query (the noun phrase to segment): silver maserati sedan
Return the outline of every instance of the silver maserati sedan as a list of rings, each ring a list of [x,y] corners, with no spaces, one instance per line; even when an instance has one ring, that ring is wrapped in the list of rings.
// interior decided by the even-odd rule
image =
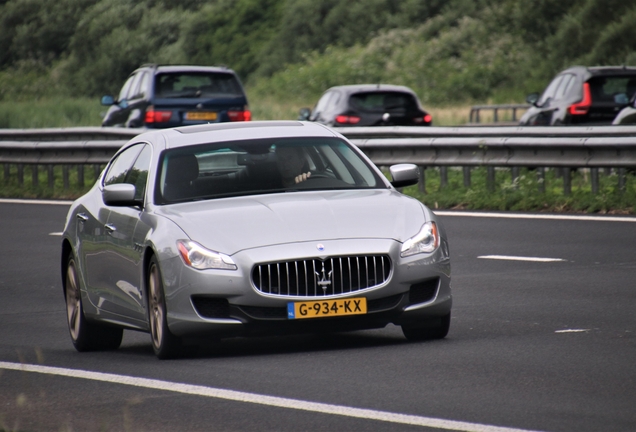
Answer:
[[[61,259],[63,284],[70,336],[77,351],[118,349],[124,329],[149,332],[155,354],[161,359],[179,356],[183,347],[236,336],[345,331],[382,328],[391,323],[400,326],[407,340],[443,339],[449,331],[451,307],[449,248],[443,226],[430,209],[395,189],[418,183],[418,167],[407,163],[391,166],[386,176],[361,151],[340,134],[320,124],[294,121],[274,121],[199,125],[144,132],[128,142],[113,157],[91,190],[72,204],[64,228]]]

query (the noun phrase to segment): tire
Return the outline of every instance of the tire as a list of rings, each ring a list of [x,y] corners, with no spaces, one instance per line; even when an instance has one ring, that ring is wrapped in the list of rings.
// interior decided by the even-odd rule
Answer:
[[[156,356],[160,359],[168,359],[180,356],[182,346],[180,338],[171,333],[167,324],[167,311],[161,274],[156,257],[153,256],[150,261],[148,269],[147,292],[148,296],[148,316],[153,349]]]
[[[81,296],[79,278],[77,272],[77,267],[74,255],[70,253],[67,260],[65,283],[64,285],[68,326],[70,335],[75,349],[80,352],[90,351],[113,350],[117,349],[121,343],[124,329],[120,328],[100,325],[89,322],[84,315]]]
[[[419,341],[441,339],[445,338],[449,332],[451,315],[449,311],[447,315],[424,323],[424,325],[416,327],[402,325],[402,330],[405,337],[410,341]]]

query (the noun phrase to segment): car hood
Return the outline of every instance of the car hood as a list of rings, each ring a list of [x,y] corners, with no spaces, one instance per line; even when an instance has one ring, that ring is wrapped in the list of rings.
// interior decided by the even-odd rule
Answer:
[[[242,250],[285,243],[339,239],[382,238],[403,241],[417,233],[427,218],[426,208],[418,201],[391,190],[366,190],[362,191],[295,192],[220,199],[170,205],[158,209],[157,213],[172,220],[193,240],[210,249],[231,255]]]

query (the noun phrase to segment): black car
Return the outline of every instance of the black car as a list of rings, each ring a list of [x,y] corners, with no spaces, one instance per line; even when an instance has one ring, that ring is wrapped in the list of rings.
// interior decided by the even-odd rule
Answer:
[[[101,100],[102,105],[110,106],[102,122],[102,126],[163,128],[197,124],[251,120],[251,114],[243,87],[237,75],[233,70],[223,67],[191,66],[185,65],[144,65],[133,72],[126,81],[116,99],[110,95],[103,96]]]
[[[417,96],[410,88],[403,86],[380,84],[368,84],[364,85],[354,85],[336,86],[329,89],[323,94],[312,111],[308,107],[300,110],[300,120],[309,120],[332,126],[389,126],[393,125],[414,126],[430,126],[432,122],[432,116],[423,109]]]
[[[530,94],[526,100],[532,105],[520,119],[520,125],[575,125],[579,124],[594,125],[610,125],[619,111],[628,104],[630,98],[636,90],[636,68],[623,66],[617,67],[593,67],[575,66],[561,72],[552,80],[541,96],[537,93]]]

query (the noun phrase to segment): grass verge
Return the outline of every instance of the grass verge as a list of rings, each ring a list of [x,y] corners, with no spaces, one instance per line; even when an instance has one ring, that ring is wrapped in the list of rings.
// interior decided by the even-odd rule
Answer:
[[[559,176],[559,170],[549,169],[545,172],[545,191],[541,191],[541,181],[534,170],[520,169],[520,175],[513,182],[510,169],[496,169],[494,192],[488,191],[486,168],[480,167],[471,169],[471,180],[469,188],[465,186],[462,169],[448,169],[448,185],[441,187],[442,177],[438,168],[430,168],[425,170],[424,182],[404,189],[404,193],[417,199],[434,209],[483,210],[567,213],[626,214],[636,214],[636,177],[633,172],[626,175],[624,188],[619,190],[619,180],[615,171],[608,173],[602,172],[599,176],[599,190],[597,194],[592,193],[588,170],[579,170],[572,172],[571,193],[566,195],[563,189],[563,178]],[[54,188],[49,188],[49,172],[42,169],[38,170],[38,182],[34,185],[32,168],[26,167],[23,172],[23,184],[18,183],[17,166],[10,166],[11,171],[8,179],[3,175],[0,181],[0,197],[11,198],[74,200],[92,187],[97,174],[92,167],[86,167],[84,174],[84,185],[80,186],[77,168],[69,170],[69,180],[66,189],[62,177],[62,167],[54,167]]]

